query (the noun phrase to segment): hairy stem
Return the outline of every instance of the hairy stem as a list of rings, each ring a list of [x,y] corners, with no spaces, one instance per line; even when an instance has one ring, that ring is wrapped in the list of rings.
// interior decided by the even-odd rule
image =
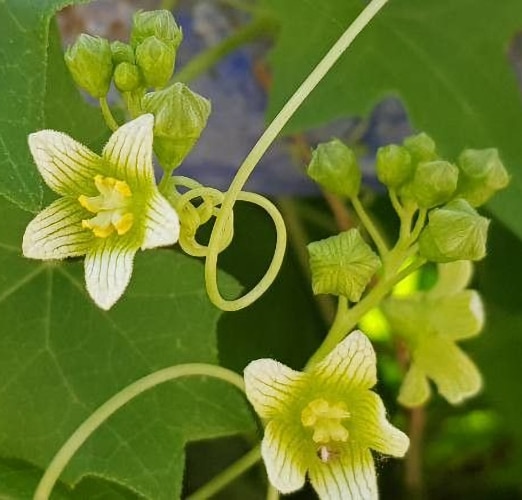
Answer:
[[[53,458],[38,485],[34,495],[34,500],[48,500],[53,488],[59,477],[75,453],[92,434],[101,425],[118,410],[130,401],[144,392],[158,385],[181,377],[194,376],[206,376],[216,378],[232,384],[244,392],[244,383],[242,377],[233,371],[214,365],[194,363],[177,365],[157,371],[134,382],[126,387],[103,404],[86,419],[68,439]]]
[[[260,446],[258,445],[226,469],[216,476],[206,484],[188,497],[187,500],[205,500],[213,497],[213,495],[220,491],[261,460],[261,455]]]

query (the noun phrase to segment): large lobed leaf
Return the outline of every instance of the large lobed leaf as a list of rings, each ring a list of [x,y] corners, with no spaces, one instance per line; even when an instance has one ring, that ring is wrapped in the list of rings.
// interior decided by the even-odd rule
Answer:
[[[74,133],[76,138],[86,140],[91,144],[96,143],[107,131],[98,111],[84,102],[65,69],[55,26],[49,22],[56,11],[67,5],[82,3],[88,0],[5,0],[0,3],[0,79],[2,83],[0,95],[0,194],[27,210],[35,211],[40,208],[42,199],[42,182],[31,159],[27,143],[27,134],[43,128],[54,128]]]
[[[296,132],[342,116],[367,114],[375,103],[387,96],[398,96],[403,100],[414,126],[433,135],[444,153],[453,156],[466,147],[498,147],[513,177],[510,188],[496,198],[491,204],[491,210],[522,238],[522,219],[518,215],[522,209],[522,100],[513,69],[509,64],[508,47],[517,30],[522,30],[522,3],[518,0],[504,0],[498,3],[487,0],[391,0],[365,30],[299,110],[287,128],[287,132]],[[329,0],[322,2],[307,0],[264,0],[279,18],[281,25],[281,35],[271,57],[274,74],[274,83],[270,96],[268,116],[272,118],[366,3],[359,0]]]
[[[201,263],[170,250],[139,253],[132,282],[123,299],[108,313],[95,307],[84,290],[81,262],[47,263],[25,259],[20,254],[21,236],[30,216],[4,200],[0,200],[2,227],[0,234],[0,455],[21,459],[43,468],[74,429],[100,404],[131,382],[158,369],[185,362],[217,363],[216,328],[219,311],[209,303],[203,285],[203,271]],[[164,384],[139,397],[117,413],[82,447],[63,477],[70,485],[89,474],[111,479],[155,500],[176,498],[180,495],[184,464],[184,445],[188,442],[255,430],[255,425],[248,407],[237,390],[221,382],[198,377]],[[238,292],[238,286],[229,277],[221,276],[227,294]]]

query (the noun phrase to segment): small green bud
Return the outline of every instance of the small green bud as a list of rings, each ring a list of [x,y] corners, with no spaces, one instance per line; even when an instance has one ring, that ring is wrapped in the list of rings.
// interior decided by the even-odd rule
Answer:
[[[403,143],[411,155],[413,163],[416,164],[420,162],[431,161],[438,158],[436,151],[436,145],[434,141],[430,136],[423,132],[406,138]]]
[[[135,62],[134,50],[130,45],[120,41],[115,41],[111,43],[111,47],[112,59],[115,66],[123,62],[126,62],[134,64]]]
[[[448,162],[440,160],[433,160],[435,161],[423,162],[417,166],[412,184],[412,193],[415,200],[421,208],[431,208],[446,202],[450,200],[456,189],[459,173],[458,167]]]
[[[106,96],[109,90],[113,69],[112,57],[109,42],[105,39],[99,37],[95,37],[82,33],[75,43],[66,50],[64,57],[69,70],[73,78],[77,85],[85,90],[94,97],[98,98]]]
[[[380,259],[363,239],[357,229],[352,229],[338,235],[319,241],[311,243],[307,246],[310,258],[310,266],[312,273],[312,285],[314,294],[332,294],[345,296],[352,302],[357,302],[381,263]]]
[[[171,46],[154,36],[150,36],[136,47],[136,58],[137,64],[140,68],[146,84],[151,87],[164,87],[169,81],[172,75],[174,68],[176,54],[175,50]]]
[[[175,21],[170,11],[166,10],[157,10],[148,12],[140,11],[136,12],[133,17],[133,25],[131,35],[131,44],[135,47],[150,37],[154,36],[165,43],[171,46],[174,50],[178,48],[183,38],[182,31]]]
[[[461,171],[458,186],[458,193],[460,197],[464,198],[473,206],[480,206],[490,199],[497,191],[506,187],[509,182],[509,176],[499,156],[497,149],[492,149],[475,150],[471,149],[465,150],[461,153],[458,163]]]
[[[137,66],[131,63],[127,62],[121,62],[116,68],[114,74],[114,82],[117,88],[122,92],[129,92],[135,90],[140,87],[141,83],[141,79],[139,70]]]
[[[155,118],[154,127],[154,149],[161,163],[168,169],[176,168],[184,159],[199,138],[206,125],[212,106],[208,100],[190,90],[187,86],[178,82],[163,90],[146,94],[143,100],[144,111],[154,114]]]
[[[311,160],[307,172],[310,177],[325,188],[333,193],[350,198],[354,197],[358,194],[360,187],[362,175],[353,151],[336,138],[329,142],[321,144],[313,151]]]
[[[378,148],[376,162],[377,177],[384,185],[394,189],[401,186],[413,176],[414,170],[414,166],[411,160],[411,155],[405,147],[400,146],[393,144]]]
[[[430,212],[428,224],[423,231],[419,239],[419,247],[420,255],[431,261],[442,263],[460,260],[469,260],[473,261],[480,260],[486,256],[486,250],[487,232],[489,224],[489,220],[481,216],[464,199],[458,199]]]

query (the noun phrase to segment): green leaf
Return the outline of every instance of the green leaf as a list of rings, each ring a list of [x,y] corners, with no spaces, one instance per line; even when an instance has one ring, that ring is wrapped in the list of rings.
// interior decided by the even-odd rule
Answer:
[[[498,3],[487,0],[392,0],[375,18],[306,101],[287,128],[287,132],[295,132],[324,123],[337,117],[367,114],[377,102],[387,96],[398,96],[403,100],[414,126],[432,135],[442,153],[453,158],[465,147],[497,147],[512,177],[510,188],[495,198],[490,207],[518,236],[522,238],[522,219],[518,215],[522,210],[522,154],[520,148],[522,133],[522,103],[514,72],[509,63],[507,49],[510,40],[522,26],[522,3],[518,0],[504,0]],[[352,0],[330,0],[326,2],[265,0],[279,18],[281,25],[280,39],[272,55],[274,83],[271,93],[268,116],[273,117],[362,8],[365,2]]]
[[[4,0],[0,5],[0,30],[2,37],[0,48],[0,80],[3,84],[0,97],[0,194],[27,210],[36,211],[40,208],[42,197],[42,183],[31,158],[27,144],[28,133],[48,127],[69,132],[74,125],[75,138],[80,140],[88,138],[89,145],[105,133],[106,128],[98,112],[86,103],[73,85],[65,67],[56,27],[50,27],[50,20],[56,11],[68,5],[82,3],[87,0],[46,0],[39,2],[27,0]]]
[[[81,262],[48,263],[24,259],[20,254],[21,236],[30,216],[7,202],[0,199],[0,212],[3,218],[0,245],[0,361],[3,381],[0,388],[0,455],[19,458],[44,469],[65,440],[94,409],[128,384],[158,369],[185,362],[217,363],[217,352],[215,332],[219,311],[209,303],[203,285],[203,266],[199,262],[170,250],[139,252],[132,281],[123,299],[108,313],[95,307],[85,292]],[[180,497],[184,464],[184,444],[190,441],[253,431],[255,427],[249,408],[239,392],[225,383],[208,379],[190,378],[157,387],[134,400],[116,414],[84,444],[61,479],[72,485],[86,475],[101,476],[117,482],[149,498],[160,500]],[[228,295],[238,293],[238,284],[223,275],[220,279]]]

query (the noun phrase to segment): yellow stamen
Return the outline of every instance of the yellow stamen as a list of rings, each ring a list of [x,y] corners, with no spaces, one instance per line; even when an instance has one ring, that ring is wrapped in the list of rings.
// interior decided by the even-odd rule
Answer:
[[[332,442],[347,442],[349,435],[348,430],[342,425],[341,421],[350,417],[350,413],[347,410],[346,405],[342,402],[332,404],[323,398],[319,398],[312,401],[304,408],[301,414],[301,421],[304,427],[309,427],[313,428],[313,434],[312,438],[314,442],[324,444]]]

